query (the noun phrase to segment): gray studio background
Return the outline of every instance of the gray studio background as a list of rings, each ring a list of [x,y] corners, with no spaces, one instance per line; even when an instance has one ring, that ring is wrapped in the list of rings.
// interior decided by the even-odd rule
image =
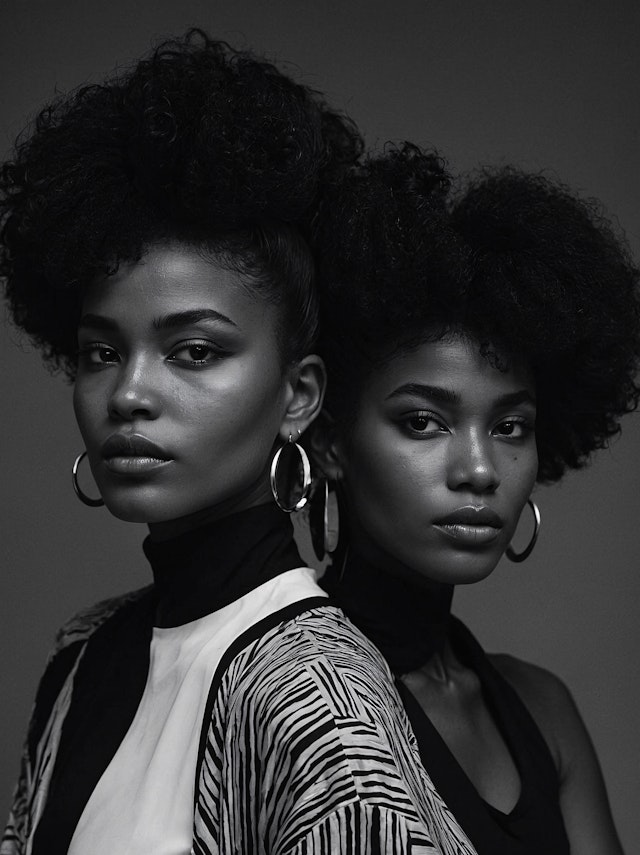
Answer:
[[[503,161],[554,172],[585,194],[599,197],[625,228],[636,256],[640,255],[640,73],[637,46],[640,33],[640,5],[634,0],[373,0],[227,0],[138,0],[110,0],[0,0],[0,148],[6,153],[14,136],[55,87],[65,90],[141,55],[155,39],[198,24],[237,46],[248,46],[291,64],[290,71],[303,82],[326,92],[330,100],[356,118],[371,145],[406,138],[440,148],[457,170]],[[490,580],[456,594],[454,606],[489,650],[506,650],[552,669],[570,684],[599,752],[620,833],[629,852],[640,836],[640,735],[637,722],[640,699],[638,608],[640,604],[640,415],[626,418],[622,438],[586,471],[570,476],[560,487],[540,489],[537,496],[544,520],[540,540],[532,557],[522,566],[503,561]],[[0,628],[0,818],[7,810],[32,696],[56,627],[82,605],[148,583],[149,572],[139,547],[145,527],[118,522],[103,509],[87,509],[73,497],[70,480],[71,462],[82,447],[71,413],[71,390],[61,378],[51,378],[37,356],[3,319],[0,337],[2,390],[2,505]]]

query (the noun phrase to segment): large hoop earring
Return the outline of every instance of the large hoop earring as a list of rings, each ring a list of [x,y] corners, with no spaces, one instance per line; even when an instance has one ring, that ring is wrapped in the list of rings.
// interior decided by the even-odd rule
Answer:
[[[506,555],[508,559],[515,563],[520,563],[527,559],[532,552],[537,541],[541,525],[541,515],[538,507],[532,499],[528,499],[527,503],[533,512],[534,520],[534,530],[530,541],[526,548],[517,554],[509,544],[506,550]]]
[[[86,450],[75,458],[72,469],[72,482],[74,490],[79,499],[86,505],[92,507],[99,507],[104,505],[104,502],[102,498],[94,499],[86,495],[79,486],[78,477],[78,471],[80,464],[87,454]]]
[[[325,555],[333,555],[339,546],[340,529],[339,506],[336,488],[331,489],[329,479],[324,479],[321,487],[316,490],[311,500],[312,504],[310,522],[312,543],[316,556],[320,561],[324,559]],[[318,506],[322,500],[322,507]]]
[[[270,473],[270,484],[272,493],[275,501],[279,508],[287,513],[292,513],[300,510],[306,505],[310,488],[312,483],[310,461],[303,447],[296,442],[294,442],[291,433],[287,442],[276,451],[271,464]],[[293,506],[287,506],[278,495],[277,476],[278,466],[282,452],[285,447],[294,447],[300,458],[303,476],[301,496]]]

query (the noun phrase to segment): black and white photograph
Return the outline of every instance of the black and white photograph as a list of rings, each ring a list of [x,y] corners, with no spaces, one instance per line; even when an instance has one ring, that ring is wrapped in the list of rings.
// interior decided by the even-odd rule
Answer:
[[[631,855],[640,837],[640,417],[640,6],[630,0],[397,0],[154,1],[0,0],[0,279],[2,286],[3,436],[1,569],[0,855]]]

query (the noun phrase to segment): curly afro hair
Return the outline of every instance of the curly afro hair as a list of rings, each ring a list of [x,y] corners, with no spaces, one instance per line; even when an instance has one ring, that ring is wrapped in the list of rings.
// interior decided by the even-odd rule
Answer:
[[[329,108],[315,92],[293,81],[269,63],[210,38],[200,30],[190,30],[183,38],[167,41],[125,73],[115,75],[101,85],[87,85],[43,108],[31,129],[17,142],[13,160],[4,164],[0,177],[0,268],[13,318],[42,350],[45,358],[73,378],[75,373],[76,330],[83,285],[101,275],[114,273],[121,264],[137,262],[152,243],[177,240],[212,251],[216,259],[248,277],[267,298],[283,305],[280,341],[287,362],[309,351],[317,331],[317,305],[313,290],[314,269],[304,235],[322,180],[358,158],[363,144],[352,122]]]
[[[482,172],[456,195],[442,159],[409,144],[369,158],[333,187],[314,223],[314,241],[318,260],[322,327],[321,351],[327,362],[330,379],[327,404],[334,417],[348,425],[357,401],[357,389],[368,372],[397,353],[455,330],[478,340],[482,353],[499,369],[512,357],[524,359],[534,372],[538,400],[537,435],[540,481],[556,482],[568,468],[579,468],[619,430],[619,417],[636,408],[640,392],[636,377],[640,352],[640,311],[639,274],[622,239],[604,217],[597,202],[579,200],[569,189],[540,175],[526,174],[512,168]]]

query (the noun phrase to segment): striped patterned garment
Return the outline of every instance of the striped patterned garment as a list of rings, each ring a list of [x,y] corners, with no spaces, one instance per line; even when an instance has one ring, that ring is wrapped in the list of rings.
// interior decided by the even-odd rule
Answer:
[[[421,762],[416,742],[386,664],[376,649],[353,627],[340,610],[315,598],[289,605],[239,634],[220,659],[208,692],[196,766],[191,853],[199,855],[361,855],[365,853],[467,855],[476,852],[436,791]],[[0,855],[31,855],[31,835],[42,811],[64,719],[60,711],[68,704],[74,675],[88,638],[125,602],[121,598],[86,613],[66,627],[59,639],[57,652],[73,645],[79,652],[32,757],[26,752],[14,805],[0,851]]]

